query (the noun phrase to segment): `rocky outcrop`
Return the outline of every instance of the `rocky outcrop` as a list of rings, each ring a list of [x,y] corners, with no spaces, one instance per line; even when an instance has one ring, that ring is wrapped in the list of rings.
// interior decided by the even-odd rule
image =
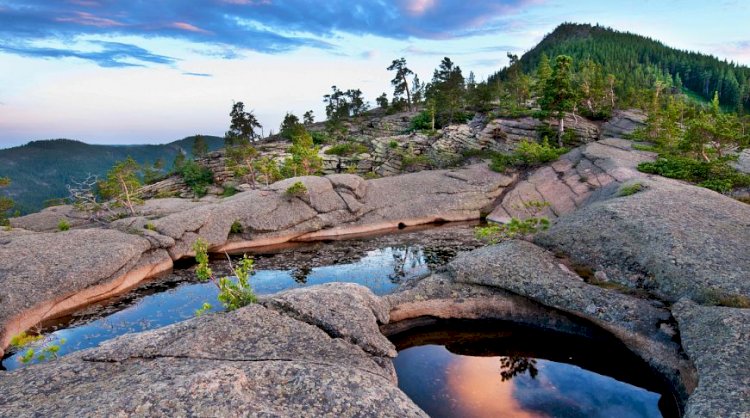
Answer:
[[[648,116],[642,111],[635,109],[625,109],[623,110],[615,110],[611,118],[602,125],[601,136],[603,138],[613,137],[618,138],[623,138],[632,133],[639,128],[644,127]]]
[[[686,418],[715,416],[740,418],[750,416],[750,370],[747,366],[750,359],[750,309],[700,306],[688,301],[681,301],[672,308],[679,325],[683,347],[696,366],[700,377],[697,388],[690,397],[685,413]]]
[[[655,160],[656,153],[634,150],[630,141],[610,138],[579,147],[560,157],[557,161],[533,171],[522,181],[505,195],[487,219],[505,224],[512,217],[525,218],[536,215],[527,206],[527,202],[548,202],[549,206],[538,215],[554,218],[574,211],[603,196],[613,194],[623,183],[647,177],[636,169],[640,162]]]
[[[630,196],[620,197],[616,190],[601,199],[560,219],[548,230],[538,235],[535,241],[546,248],[567,254],[575,262],[601,272],[608,280],[633,288],[645,289],[671,302],[686,297],[702,303],[718,304],[729,298],[750,298],[750,254],[745,246],[750,235],[750,211],[747,205],[710,190],[667,179],[655,177],[638,180],[644,189]]]
[[[207,315],[153,331],[121,337],[96,348],[71,355],[52,363],[30,367],[4,374],[0,380],[0,402],[5,412],[18,416],[107,416],[126,415],[149,416],[365,416],[377,411],[380,416],[399,417],[426,416],[396,385],[395,371],[387,356],[393,356],[393,348],[381,355],[371,354],[355,342],[332,335],[334,329],[345,335],[353,330],[358,342],[384,339],[378,330],[375,315],[361,316],[364,311],[371,311],[378,299],[362,286],[350,285],[344,289],[350,298],[347,306],[335,313],[342,318],[325,328],[319,324],[330,324],[327,301],[340,299],[333,287],[324,286],[307,293],[298,291],[291,301],[288,295],[269,302],[268,306],[282,306],[281,310],[253,305],[229,313]],[[348,328],[344,318],[359,318],[359,331]],[[286,312],[290,305],[305,311],[304,317]]]
[[[193,255],[192,245],[200,238],[206,240],[214,252],[239,251],[252,247],[291,241],[309,241],[442,221],[477,220],[514,178],[492,172],[483,164],[453,171],[429,171],[366,181],[356,175],[342,174],[319,177],[305,177],[281,181],[264,190],[252,190],[215,202],[194,202],[182,199],[159,199],[148,201],[142,209],[142,216],[121,219],[112,223],[107,230],[95,224],[83,225],[87,228],[57,233],[4,233],[0,238],[0,256],[7,260],[0,267],[0,344],[4,349],[12,337],[46,319],[53,318],[74,309],[128,290],[143,280],[171,269],[173,261]],[[45,216],[36,224],[37,216],[18,218],[30,229],[46,230],[50,225]],[[299,197],[287,196],[286,189],[296,180],[306,184],[307,193]],[[239,224],[243,232],[229,235],[233,224]]]
[[[676,330],[670,325],[671,315],[663,304],[587,283],[550,253],[531,243],[523,241],[510,241],[460,255],[447,266],[447,273],[430,277],[399,293],[385,297],[392,306],[391,321],[404,321],[425,317],[475,319],[498,319],[539,326],[564,332],[590,336],[593,329],[601,328],[611,333],[656,370],[670,379],[672,389],[685,398],[695,385],[695,373],[689,361],[680,354],[680,346],[672,340]],[[401,332],[404,328],[397,323],[385,327],[385,332]]]

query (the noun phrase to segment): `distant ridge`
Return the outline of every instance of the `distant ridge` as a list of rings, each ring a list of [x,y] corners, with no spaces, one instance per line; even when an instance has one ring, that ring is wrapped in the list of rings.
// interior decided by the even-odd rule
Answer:
[[[543,52],[551,59],[561,54],[573,57],[576,62],[589,58],[601,65],[606,73],[614,74],[621,84],[637,88],[651,88],[650,83],[655,72],[670,77],[676,83],[709,101],[713,96],[714,91],[718,91],[722,105],[729,108],[750,110],[750,67],[722,60],[710,55],[673,48],[651,38],[627,32],[622,32],[602,26],[586,24],[563,23],[559,26],[532,49],[525,53],[519,61],[524,72],[534,72]],[[504,78],[506,70],[502,70],[489,78]]]
[[[73,180],[81,180],[89,173],[103,176],[115,162],[131,156],[138,162],[151,164],[161,158],[168,169],[180,151],[192,156],[193,135],[170,143],[158,145],[95,145],[69,139],[57,139],[32,141],[25,145],[6,149],[0,149],[0,177],[10,177],[12,182],[10,187],[4,190],[16,201],[17,207],[22,213],[32,212],[43,208],[46,200],[53,198],[67,197],[66,185]],[[214,136],[204,136],[210,151],[223,147],[223,138]]]

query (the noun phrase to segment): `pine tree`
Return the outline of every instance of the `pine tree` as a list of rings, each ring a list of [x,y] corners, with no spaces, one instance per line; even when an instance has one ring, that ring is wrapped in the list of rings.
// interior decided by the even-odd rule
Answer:
[[[391,65],[386,69],[389,71],[395,71],[396,73],[390,83],[394,86],[394,93],[393,95],[394,99],[399,98],[406,92],[407,102],[410,112],[412,109],[412,98],[407,77],[415,73],[407,67],[405,58],[401,58],[393,61]]]
[[[291,137],[292,145],[288,150],[291,156],[286,159],[282,168],[282,174],[287,177],[293,177],[305,175],[312,175],[318,173],[322,168],[322,158],[318,155],[319,149],[314,144],[312,137],[309,132],[300,126],[295,129]]]
[[[306,126],[312,125],[314,122],[314,115],[312,110],[307,110],[303,115],[303,124]]]
[[[8,221],[7,222],[8,212],[14,207],[14,201],[10,198],[6,196],[0,196],[0,225],[7,225]],[[0,188],[8,187],[11,183],[10,178],[6,177],[0,177]]]
[[[279,135],[284,138],[291,139],[291,135],[294,129],[299,125],[300,125],[299,118],[295,115],[293,113],[287,112],[280,126]]]
[[[543,52],[540,57],[538,67],[537,65],[536,80],[536,92],[538,96],[542,96],[544,91],[545,86],[552,74],[552,70],[548,56]]]
[[[245,111],[244,102],[235,102],[230,113],[231,123],[230,128],[225,135],[225,142],[227,146],[233,146],[252,142],[260,136],[255,132],[255,128],[262,128],[262,126],[255,117],[252,111]]]
[[[543,98],[540,101],[540,105],[543,110],[554,113],[558,120],[558,146],[563,147],[564,123],[564,115],[566,111],[571,111],[575,104],[576,95],[572,83],[572,76],[571,72],[572,62],[572,57],[561,55],[556,58],[553,73],[545,86]]]
[[[142,202],[138,195],[138,190],[141,186],[141,182],[138,176],[141,168],[132,157],[128,157],[126,160],[116,163],[106,175],[106,179],[99,182],[98,187],[101,198],[114,200],[115,206],[123,206],[127,208],[133,216],[135,212],[134,206]]]
[[[438,121],[441,126],[447,126],[455,120],[455,116],[463,109],[465,94],[465,82],[460,67],[455,65],[447,56],[441,62],[440,66],[434,72],[432,81],[429,86],[426,97],[434,103]]]

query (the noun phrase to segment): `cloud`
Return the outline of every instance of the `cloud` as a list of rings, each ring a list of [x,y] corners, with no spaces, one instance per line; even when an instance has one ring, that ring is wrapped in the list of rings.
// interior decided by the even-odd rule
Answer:
[[[206,73],[188,72],[184,72],[181,74],[189,76],[202,77],[213,77],[213,75],[211,74]]]
[[[45,58],[76,58],[91,61],[102,67],[133,67],[144,66],[144,63],[172,65],[176,62],[175,58],[154,54],[144,49],[134,45],[115,42],[93,41],[87,43],[100,47],[100,51],[86,51],[71,49],[33,46],[26,43],[22,43],[13,45],[0,43],[0,52],[9,53],[28,57]]]
[[[68,40],[92,35],[176,38],[193,43],[269,53],[280,53],[304,47],[332,50],[334,46],[329,41],[342,34],[379,36],[394,39],[449,39],[503,31],[506,26],[505,20],[526,8],[544,0],[416,0],[372,1],[330,0],[319,2],[304,0],[273,1],[269,0],[162,0],[156,3],[110,0],[5,0],[0,8],[0,39],[12,44],[20,44],[43,40]]]

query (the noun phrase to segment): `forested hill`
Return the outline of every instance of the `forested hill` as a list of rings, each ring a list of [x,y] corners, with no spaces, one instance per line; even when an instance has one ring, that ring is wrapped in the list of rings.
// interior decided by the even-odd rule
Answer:
[[[713,97],[714,91],[719,91],[721,104],[729,108],[739,110],[741,106],[750,111],[750,68],[718,59],[713,56],[671,48],[651,38],[598,26],[565,23],[559,26],[536,46],[521,57],[519,62],[523,71],[529,73],[534,72],[543,53],[551,59],[562,54],[572,56],[575,62],[582,62],[588,58],[601,65],[605,73],[614,74],[618,82],[621,97],[632,94],[639,89],[652,88],[656,79],[660,79],[667,87],[686,88],[708,100]],[[503,71],[494,76],[503,78]]]
[[[131,156],[139,163],[153,164],[158,158],[165,162],[166,168],[170,167],[176,155],[181,152],[192,154],[194,136],[166,144],[158,145],[94,145],[72,140],[64,139],[33,141],[23,146],[0,150],[0,177],[9,177],[12,183],[5,191],[16,203],[15,208],[24,213],[36,211],[44,207],[44,201],[53,198],[67,197],[66,186],[73,180],[83,180],[89,173],[102,176],[117,162]],[[223,147],[223,137],[203,136],[210,151]]]

